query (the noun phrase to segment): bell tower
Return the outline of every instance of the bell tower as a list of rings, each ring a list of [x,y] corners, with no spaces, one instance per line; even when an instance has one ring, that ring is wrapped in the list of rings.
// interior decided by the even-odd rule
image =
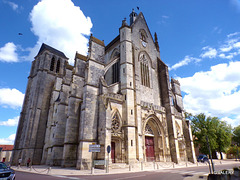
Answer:
[[[62,77],[65,72],[65,66],[67,63],[68,58],[61,52],[43,43],[37,55],[32,63],[31,70],[28,80],[27,88],[25,93],[25,97],[20,118],[16,136],[12,159],[12,163],[16,165],[20,157],[25,163],[29,157],[32,161],[32,164],[41,164],[42,155],[47,124],[48,115],[50,107],[50,101],[54,84],[56,77]]]

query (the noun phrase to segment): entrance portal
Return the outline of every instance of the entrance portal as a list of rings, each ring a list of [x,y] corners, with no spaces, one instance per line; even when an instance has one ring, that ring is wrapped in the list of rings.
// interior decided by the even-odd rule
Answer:
[[[155,159],[154,144],[154,137],[149,136],[145,136],[145,140],[146,152],[146,157],[147,161],[154,161]]]
[[[112,163],[115,163],[115,142],[111,142],[111,155]]]

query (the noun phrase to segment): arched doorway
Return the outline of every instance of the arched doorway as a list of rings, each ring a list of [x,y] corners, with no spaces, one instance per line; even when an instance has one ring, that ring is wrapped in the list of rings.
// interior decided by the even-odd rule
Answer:
[[[145,140],[146,156],[146,160],[149,161],[154,161],[155,159],[154,143],[154,134],[152,129],[150,125],[147,123],[145,127]]]
[[[152,116],[148,118],[143,128],[144,140],[143,138],[144,144],[143,142],[144,148],[144,156],[146,161],[165,161],[165,147],[164,130],[160,121],[156,116]]]
[[[118,110],[115,110],[112,116],[112,123],[111,127],[112,131],[111,136],[111,159],[112,163],[121,163],[123,160],[123,149],[124,149],[122,129],[122,123],[120,113],[119,114]]]

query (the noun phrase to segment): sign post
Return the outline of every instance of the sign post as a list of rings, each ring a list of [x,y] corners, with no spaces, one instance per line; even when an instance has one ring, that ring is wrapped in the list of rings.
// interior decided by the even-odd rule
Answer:
[[[108,159],[106,171],[106,173],[109,173],[109,155],[111,151],[111,146],[109,144],[107,147]]]
[[[94,174],[94,163],[93,156],[93,152],[100,152],[100,145],[98,144],[91,144],[93,145],[89,145],[89,152],[92,152],[92,163],[91,174]]]

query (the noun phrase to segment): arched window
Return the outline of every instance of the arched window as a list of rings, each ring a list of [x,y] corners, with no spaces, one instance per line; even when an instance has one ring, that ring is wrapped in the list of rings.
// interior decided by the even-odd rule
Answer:
[[[145,42],[147,42],[147,36],[148,38],[146,31],[144,29],[140,29],[139,33],[140,31],[140,39]]]
[[[142,54],[141,54],[139,58],[140,62],[141,78],[141,84],[147,87],[150,87],[150,81],[149,72],[149,68],[148,63],[149,65],[146,55]]]
[[[114,83],[119,82],[119,78],[120,68],[119,59],[112,67],[112,83]],[[120,57],[120,54],[116,49],[115,52],[114,51],[111,57],[111,60],[115,59]]]
[[[116,112],[112,118],[112,123],[111,128],[113,133],[119,132],[121,128],[121,122],[118,115],[117,114]]]
[[[146,42],[146,38],[143,32],[141,32],[140,38],[141,40]]]
[[[57,62],[56,73],[59,73],[60,69],[60,58]]]
[[[118,62],[114,64],[113,66],[113,70],[112,73],[113,71],[112,79],[113,84],[114,83],[119,82],[119,61],[116,61]]]
[[[53,57],[51,61],[50,70],[51,71],[55,70],[54,69],[55,63],[55,58]]]

